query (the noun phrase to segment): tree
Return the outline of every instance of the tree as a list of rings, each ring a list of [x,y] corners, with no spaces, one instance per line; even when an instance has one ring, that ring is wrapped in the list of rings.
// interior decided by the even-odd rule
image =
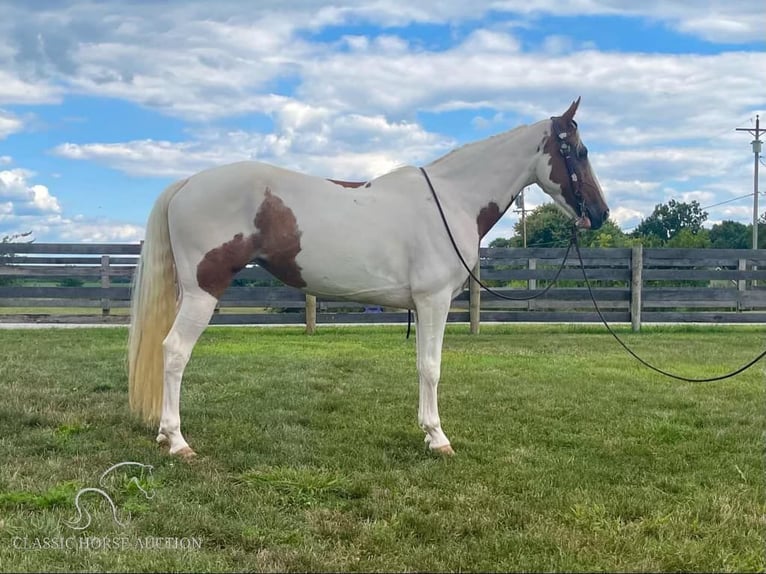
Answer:
[[[725,220],[712,226],[709,232],[711,247],[722,249],[746,249],[751,247],[752,239],[752,227],[739,222],[729,220]]]
[[[513,238],[503,238],[499,237],[494,239],[489,243],[489,247],[496,248],[501,248],[516,247],[515,243]]]
[[[571,236],[572,221],[565,215],[551,202],[537,207],[527,214],[526,219],[527,247],[555,247],[564,246],[568,243]],[[522,245],[523,226],[520,220],[514,226],[514,235],[512,239],[518,247]]]
[[[622,231],[616,223],[609,219],[603,223],[602,227],[594,231],[587,231],[582,234],[581,244],[590,247],[624,247],[631,244],[629,237]]]
[[[766,249],[766,212],[763,212],[759,217],[757,221],[758,229],[758,249]],[[748,248],[752,247],[752,225],[748,226],[750,236],[751,238],[748,244]]]
[[[570,241],[573,222],[552,203],[546,203],[532,210],[526,217],[527,247],[565,247]],[[613,221],[608,220],[597,230],[582,230],[578,232],[580,244],[586,247],[615,247],[627,245],[627,237]],[[489,247],[521,247],[523,243],[523,227],[520,220],[514,226],[514,235],[509,239],[497,238],[490,243]]]
[[[694,236],[702,230],[702,225],[708,216],[707,212],[703,211],[696,200],[689,203],[681,202],[672,199],[666,204],[657,204],[652,214],[641,222],[631,235],[636,238],[647,239],[646,243],[650,245],[664,245],[684,229],[688,230]]]
[[[670,239],[666,242],[665,246],[673,248],[709,248],[711,245],[708,229],[701,229],[695,233],[688,228],[683,228]]]

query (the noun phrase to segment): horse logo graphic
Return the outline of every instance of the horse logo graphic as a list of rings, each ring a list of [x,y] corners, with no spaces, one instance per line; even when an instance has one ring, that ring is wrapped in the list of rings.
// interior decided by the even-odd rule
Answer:
[[[141,484],[141,480],[153,481],[153,466],[137,462],[127,461],[113,465],[103,472],[99,479],[98,483],[99,487],[88,487],[80,489],[76,494],[74,502],[77,513],[76,519],[72,521],[64,521],[69,528],[80,531],[87,529],[91,523],[92,517],[87,508],[81,508],[80,503],[80,498],[87,493],[95,493],[103,497],[111,508],[113,520],[119,527],[125,527],[126,523],[122,521],[118,518],[118,510],[112,498],[105,489],[108,486],[104,483],[108,474],[121,467],[135,466],[140,468],[140,476],[134,476],[129,480],[128,484],[132,484],[141,491],[147,500],[151,500],[155,495],[154,489],[149,493]],[[84,514],[86,519],[85,524],[81,524],[84,518]]]

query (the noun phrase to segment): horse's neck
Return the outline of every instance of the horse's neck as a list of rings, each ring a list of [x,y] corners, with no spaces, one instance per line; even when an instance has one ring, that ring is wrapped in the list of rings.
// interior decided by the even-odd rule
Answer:
[[[523,126],[479,142],[466,145],[435,161],[426,168],[432,179],[439,181],[439,191],[468,212],[477,212],[491,203],[495,203],[501,212],[505,211],[513,200],[524,188],[535,181],[534,165],[543,136],[543,122],[529,126]]]

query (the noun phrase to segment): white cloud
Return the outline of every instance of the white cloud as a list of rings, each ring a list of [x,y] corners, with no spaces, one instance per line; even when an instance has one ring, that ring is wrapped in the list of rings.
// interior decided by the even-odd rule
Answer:
[[[38,225],[35,231],[35,236],[40,238],[44,234],[57,237],[66,242],[109,243],[113,242],[122,243],[136,243],[143,239],[145,231],[143,227],[114,221],[107,219],[91,219],[80,216],[71,219],[65,218],[46,221]]]
[[[633,227],[639,223],[641,219],[645,217],[648,214],[646,212],[621,205],[610,211],[610,218],[622,228],[627,229]]]
[[[4,212],[2,203],[0,203],[0,235],[9,235],[22,232],[31,232],[36,241],[103,243],[117,242],[122,243],[135,243],[144,238],[144,227],[108,219],[90,218],[82,216],[66,217],[59,214],[51,215],[21,216],[9,214]]]
[[[53,153],[65,158],[95,161],[133,175],[183,177],[212,166],[248,159],[257,160],[321,176],[365,179],[380,175],[408,162],[422,162],[446,151],[455,144],[449,139],[426,132],[417,124],[409,122],[390,122],[382,116],[337,115],[327,109],[289,102],[275,114],[276,131],[269,134],[211,130],[198,133],[194,141],[178,142],[143,140],[116,143],[62,144],[53,149]]]
[[[39,184],[32,184],[28,181],[33,173],[23,169],[0,170],[0,200],[10,204],[13,214],[22,215],[57,213],[61,212],[61,207],[56,197],[52,196],[46,186]]]
[[[15,104],[25,104],[23,105],[54,103],[60,100],[63,91],[58,87],[43,80],[27,80],[8,70],[0,69],[0,104],[4,105]]]
[[[735,14],[728,14],[717,11],[710,12],[706,10],[700,15],[676,21],[675,26],[682,31],[715,42],[726,42],[737,43],[751,41],[763,41],[763,21],[764,11],[762,3],[756,12],[743,11]],[[745,1],[745,8],[750,8]]]
[[[557,55],[564,54],[573,50],[574,48],[574,43],[572,39],[563,35],[552,35],[546,37],[543,41],[542,49],[546,53],[553,55]]]
[[[13,133],[21,131],[23,124],[22,120],[10,113],[0,109],[0,141]]]
[[[124,242],[137,242],[143,237],[144,232],[143,227],[107,219],[97,219],[80,216],[68,217],[64,215],[58,198],[52,194],[47,186],[32,182],[36,174],[23,168],[0,169],[0,236],[31,231],[36,239],[42,241]],[[9,156],[0,156],[0,164],[7,164],[13,162]]]
[[[455,0],[420,6],[401,0],[389,0],[363,5],[351,0],[337,1],[331,8],[318,1],[260,2],[243,11],[241,2],[220,0],[212,10],[203,2],[125,5],[84,1],[50,4],[32,12],[17,3],[0,28],[17,41],[16,50],[0,51],[4,72],[0,72],[0,101],[52,101],[64,90],[129,100],[193,121],[246,113],[272,111],[275,103],[269,93],[276,81],[301,77],[300,95],[314,104],[366,113],[401,114],[415,106],[446,110],[445,95],[457,102],[487,101],[505,107],[510,92],[522,100],[524,92],[550,89],[541,109],[561,99],[554,94],[582,90],[594,94],[674,94],[675,98],[725,79],[731,69],[763,69],[763,58],[734,53],[722,59],[699,57],[696,64],[671,56],[604,54],[568,50],[569,39],[552,35],[542,41],[548,53],[543,57],[521,54],[518,40],[500,29],[476,29],[454,49],[431,53],[412,46],[403,38],[384,32],[370,38],[345,37],[353,53],[337,54],[333,45],[305,39],[302,33],[348,22],[369,22],[379,26],[474,21],[491,11],[505,18],[522,15],[530,26],[543,14],[567,15],[610,14],[649,18],[693,33],[721,35],[721,28],[733,30],[725,41],[753,41],[762,37],[755,23],[764,12],[759,0],[708,1],[703,17],[694,1],[669,2],[654,0],[631,6],[615,0],[583,0],[564,3],[548,0],[532,3],[520,0],[463,2]],[[743,98],[758,99],[746,85],[731,85]],[[558,53],[569,57],[550,58]]]
[[[467,39],[463,42],[461,48],[466,51],[471,52],[505,54],[520,52],[520,44],[512,35],[498,31],[483,29],[478,29],[470,34]]]

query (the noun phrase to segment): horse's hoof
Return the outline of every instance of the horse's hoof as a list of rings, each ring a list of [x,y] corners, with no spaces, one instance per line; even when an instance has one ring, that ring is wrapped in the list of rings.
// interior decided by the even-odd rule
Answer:
[[[165,445],[167,444],[169,439],[168,438],[164,433],[159,433],[156,438],[156,443],[159,445]]]
[[[445,456],[452,456],[455,454],[450,444],[448,444],[443,446],[434,448],[432,450],[436,453]]]
[[[172,454],[187,462],[193,460],[197,455],[191,448],[187,446]]]

